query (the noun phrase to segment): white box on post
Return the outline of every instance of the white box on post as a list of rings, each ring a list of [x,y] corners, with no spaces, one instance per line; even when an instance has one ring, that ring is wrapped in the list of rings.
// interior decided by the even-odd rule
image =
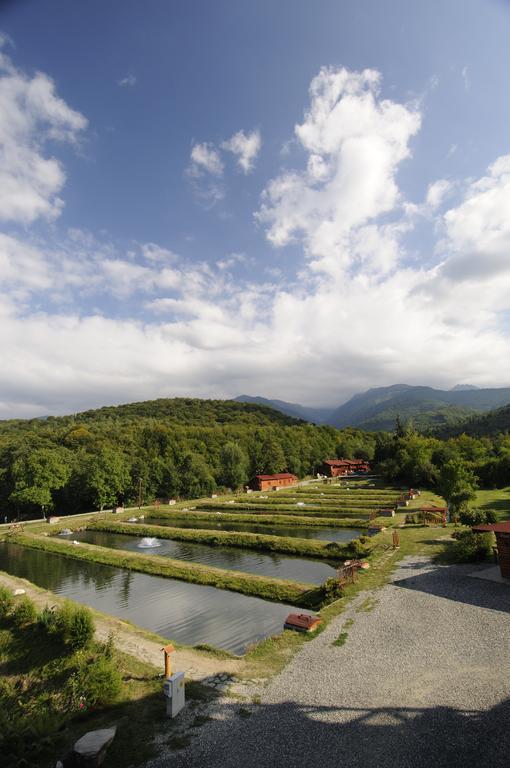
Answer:
[[[163,689],[167,704],[166,709],[167,714],[170,718],[174,718],[184,707],[185,703],[185,695],[184,672],[176,672],[164,681]]]

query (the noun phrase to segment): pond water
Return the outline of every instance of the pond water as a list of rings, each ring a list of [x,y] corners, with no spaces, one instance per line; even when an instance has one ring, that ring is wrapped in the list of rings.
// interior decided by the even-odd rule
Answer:
[[[285,617],[296,609],[290,606],[211,587],[162,578],[69,558],[8,543],[0,543],[0,569],[16,576],[24,578],[39,586],[111,615],[127,620],[176,642],[192,645],[207,643],[238,654],[243,653],[247,645],[268,636],[276,634],[282,630]]]
[[[304,582],[312,584],[319,584],[335,574],[335,568],[327,562],[269,553],[261,553],[240,548],[220,547],[162,539],[158,540],[159,546],[151,549],[140,547],[142,537],[98,531],[82,531],[73,533],[70,538],[100,546],[174,558],[200,564],[278,578]]]
[[[194,520],[190,521],[150,517],[143,520],[136,521],[140,524],[149,524],[191,529],[234,531],[280,536],[319,540],[324,541],[347,542],[362,535],[364,531],[351,528],[327,528],[319,526],[273,526],[251,523],[236,523]]]

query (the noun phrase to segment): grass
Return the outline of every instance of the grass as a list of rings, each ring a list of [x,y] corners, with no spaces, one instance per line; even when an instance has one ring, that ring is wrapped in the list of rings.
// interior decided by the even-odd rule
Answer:
[[[97,530],[124,534],[137,537],[142,536],[183,541],[190,541],[216,547],[234,547],[265,552],[275,552],[291,555],[324,559],[337,559],[354,557],[367,556],[371,549],[370,541],[364,544],[358,539],[354,539],[350,542],[343,543],[302,539],[291,537],[239,532],[201,530],[170,527],[154,525],[145,525],[99,521],[88,526],[88,530]]]
[[[348,638],[348,634],[347,630],[354,624],[354,619],[349,619],[345,621],[343,626],[343,630],[335,641],[333,641],[332,645],[338,647],[342,647],[346,642]]]
[[[303,607],[319,606],[323,601],[322,589],[313,585],[227,570],[166,558],[116,550],[84,543],[76,546],[70,542],[57,540],[49,537],[40,537],[22,533],[10,535],[9,540],[20,545],[61,555],[75,559],[103,564],[153,575],[221,588],[278,602],[284,602]]]
[[[510,519],[510,486],[501,489],[479,490],[476,494],[476,499],[472,503],[472,507],[484,509],[493,509],[497,514],[499,520],[506,520]]]
[[[360,528],[367,527],[367,520],[320,517],[308,517],[296,515],[250,513],[242,514],[229,513],[227,506],[219,518],[218,513],[198,512],[190,512],[186,514],[161,511],[152,513],[152,509],[148,515],[148,521],[152,518],[172,521],[177,528],[180,522],[193,522],[199,527],[201,522],[212,522],[217,523],[223,521],[229,523],[244,523],[273,526],[311,526]]]
[[[317,505],[313,507],[296,507],[296,505],[244,504],[216,504],[207,502],[198,507],[202,510],[225,512],[232,511],[244,513],[248,510],[255,514],[260,511],[267,514],[273,512],[278,508],[278,512],[283,512],[287,515],[297,515],[305,517],[324,517],[326,513],[328,517],[337,518],[347,518],[361,515],[368,517],[373,510],[370,508],[341,508],[337,507],[333,508]]]
[[[93,655],[99,648],[95,643],[87,651],[75,652],[64,650],[61,645],[41,631],[33,624],[21,629],[15,627],[8,618],[0,621],[0,663],[2,686],[0,692],[1,708],[13,725],[10,751],[5,742],[2,763],[7,768],[20,765],[48,768],[71,749],[75,741],[90,730],[117,725],[117,734],[108,752],[108,766],[114,768],[143,763],[154,754],[152,742],[155,734],[165,723],[165,715],[161,692],[161,681],[154,667],[114,650],[115,665],[121,674],[123,682],[120,696],[116,703],[93,710],[87,709],[81,711],[68,700],[67,682],[83,654]],[[18,742],[12,734],[17,732],[19,736]]]

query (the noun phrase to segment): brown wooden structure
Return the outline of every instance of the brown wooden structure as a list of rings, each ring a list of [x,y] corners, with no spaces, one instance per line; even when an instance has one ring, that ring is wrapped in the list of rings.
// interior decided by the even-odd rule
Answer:
[[[502,577],[510,579],[510,521],[491,524],[482,524],[472,527],[473,532],[482,533],[493,532],[496,537],[498,560]]]
[[[294,475],[290,473],[276,473],[278,474],[266,475],[257,475],[250,481],[249,486],[252,490],[260,491],[275,490],[282,487],[286,487],[298,484],[298,478]]]
[[[328,459],[323,462],[320,468],[320,472],[328,477],[338,477],[350,475],[356,473],[366,473],[370,471],[370,466],[367,461],[360,459]]]

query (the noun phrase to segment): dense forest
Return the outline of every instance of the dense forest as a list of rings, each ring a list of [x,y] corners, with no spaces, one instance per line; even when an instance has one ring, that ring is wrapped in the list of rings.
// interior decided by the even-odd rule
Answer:
[[[330,427],[317,427],[287,416],[270,408],[246,403],[178,398],[159,400],[98,409],[70,416],[0,422],[0,516],[7,518],[38,516],[52,512],[72,513],[171,496],[191,498],[207,495],[218,489],[242,487],[254,474],[290,471],[300,476],[313,473],[325,457],[341,455],[345,449],[368,458],[373,454],[376,438],[364,436],[356,430],[347,431],[342,444],[340,432]]]
[[[474,487],[502,487],[510,484],[510,436],[505,432],[480,437],[461,435],[447,439],[418,433],[410,424],[403,426],[398,418],[393,432],[367,432],[354,428],[336,429],[327,425],[315,426],[293,418],[271,408],[250,403],[179,398],[158,400],[93,410],[71,416],[0,422],[0,514],[2,519],[26,518],[51,513],[73,513],[168,497],[195,498],[218,490],[242,488],[254,474],[290,471],[301,477],[315,473],[323,460],[328,457],[367,458],[389,483],[433,488],[451,501],[455,492],[462,503],[472,498]]]

